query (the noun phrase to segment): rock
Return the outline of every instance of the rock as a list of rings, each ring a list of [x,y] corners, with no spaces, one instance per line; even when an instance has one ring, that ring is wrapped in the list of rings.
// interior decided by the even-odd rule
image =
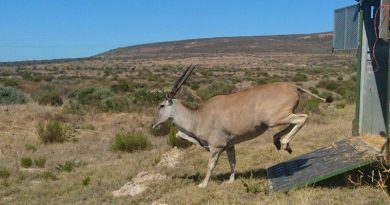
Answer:
[[[152,181],[165,179],[167,177],[164,175],[162,175],[158,173],[151,173],[144,171],[139,173],[138,173],[136,177],[130,182],[127,183],[119,189],[115,191],[112,192],[112,193],[114,197],[127,196],[134,196],[143,192],[147,189],[146,185],[148,181]]]
[[[180,162],[179,163],[179,158],[182,154],[182,151],[175,147],[166,153],[162,155],[162,159],[161,160],[157,165],[159,167],[168,167],[173,168],[177,166]]]

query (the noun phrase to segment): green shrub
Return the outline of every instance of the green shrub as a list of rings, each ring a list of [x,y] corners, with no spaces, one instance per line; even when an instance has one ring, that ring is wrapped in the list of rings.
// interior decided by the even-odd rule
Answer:
[[[47,105],[58,106],[62,105],[63,103],[61,96],[61,95],[58,91],[58,90],[51,86],[47,86],[40,89],[40,90],[32,94],[34,100],[36,100],[39,104],[43,105]]]
[[[39,122],[37,126],[37,133],[41,140],[46,144],[48,143],[63,142],[66,140],[66,130],[65,126],[62,121],[54,120],[49,120],[45,122]]]
[[[131,101],[128,97],[124,96],[111,96],[113,97],[109,97],[102,100],[101,103],[100,107],[99,107],[101,111],[106,111],[106,112],[110,111],[119,112],[131,111],[133,107],[132,105],[133,105]]]
[[[149,91],[145,89],[140,89],[133,93],[133,95],[134,103],[140,105],[156,105],[162,101],[165,97],[166,96],[165,93],[157,91]]]
[[[32,162],[31,158],[27,157],[28,158],[21,158],[21,166],[25,168],[28,168],[32,166]]]
[[[91,106],[95,105],[95,106],[100,104],[101,100],[102,100],[108,97],[113,96],[113,92],[110,89],[102,87],[85,87],[87,88],[82,88],[73,93],[71,96],[76,98],[80,104],[87,105],[91,105]]]
[[[8,169],[4,168],[0,168],[0,178],[4,179],[4,180],[10,177],[11,173]]]
[[[13,88],[5,87],[0,86],[0,104],[24,104],[28,102],[28,100],[24,94],[24,93]]]
[[[192,88],[190,89],[197,90],[201,87],[200,86],[199,84],[194,82],[193,84],[192,82],[190,87]]]
[[[0,79],[0,82],[5,86],[10,86],[8,87],[16,86],[18,85],[18,81],[14,79],[4,78],[2,79]]]
[[[40,168],[44,168],[46,163],[46,158],[44,157],[40,157],[34,160],[34,164],[35,166]]]
[[[150,141],[143,134],[139,132],[129,132],[125,133],[121,132],[116,134],[111,143],[111,147],[113,151],[122,151],[133,152],[139,150],[145,150],[151,147],[152,145]]]
[[[317,88],[313,87],[309,87],[309,91],[313,93],[314,94],[319,94],[319,92]]]
[[[48,179],[55,181],[53,180],[57,180],[57,176],[55,174],[50,171],[45,171],[41,174],[42,175],[40,176],[46,180],[50,180]]]
[[[81,104],[77,102],[74,102],[72,99],[68,104],[64,106],[64,112],[69,114],[82,115],[86,113]]]
[[[298,82],[307,81],[307,76],[304,74],[299,72],[297,73],[296,73],[292,80],[295,82]]]
[[[60,172],[62,171],[69,172],[73,171],[75,167],[79,167],[81,165],[79,164],[74,161],[66,161],[64,164],[58,163],[56,167],[56,170]]]
[[[37,149],[35,145],[30,144],[26,144],[25,147],[26,150],[29,151],[35,152]]]
[[[130,84],[125,82],[121,82],[116,84],[111,85],[111,89],[116,93],[123,92],[129,92],[133,91],[133,87],[129,85]]]
[[[334,91],[335,90],[339,87],[339,83],[335,81],[327,79],[323,80],[322,80],[316,85],[319,87],[324,88],[330,91]]]
[[[88,186],[90,183],[91,179],[89,176],[85,178],[82,180],[82,185],[84,186]]]
[[[177,128],[172,124],[170,127],[170,129],[167,140],[168,145],[172,147],[182,148],[186,148],[192,145],[192,143],[186,140],[182,139],[178,137],[176,137],[176,133],[178,132]]]
[[[298,110],[302,111],[306,113],[321,113],[319,106],[320,102],[318,99],[314,98],[306,98],[302,97],[300,101],[298,106]]]
[[[202,99],[206,100],[214,96],[219,95],[227,94],[231,93],[234,87],[234,85],[230,82],[225,82],[215,81],[217,82],[212,82],[210,85],[205,88],[200,89],[197,91],[198,97],[199,95]]]

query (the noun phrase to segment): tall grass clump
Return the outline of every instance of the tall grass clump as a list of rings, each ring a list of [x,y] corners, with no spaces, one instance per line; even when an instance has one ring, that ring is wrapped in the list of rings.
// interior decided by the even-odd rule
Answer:
[[[197,93],[202,99],[206,100],[214,96],[219,95],[227,94],[231,93],[234,87],[233,83],[229,82],[230,81],[225,82],[221,82],[217,81],[215,82],[213,82],[208,86],[204,88],[199,89],[197,92]]]
[[[28,100],[24,93],[23,93],[20,91],[13,88],[6,87],[0,86],[0,104],[4,104],[8,105],[9,104],[24,104],[28,102]]]
[[[45,122],[42,121],[38,123],[36,130],[39,137],[45,144],[49,143],[53,143],[57,142],[61,143],[65,141],[66,139],[66,128],[63,122],[56,120],[49,120]]]
[[[168,145],[172,147],[182,148],[186,148],[192,145],[192,143],[186,140],[184,140],[180,138],[176,137],[176,133],[178,132],[177,128],[173,125],[171,125],[167,140]]]
[[[112,150],[115,151],[120,151],[133,152],[139,150],[145,150],[151,148],[152,144],[151,143],[146,136],[145,136],[140,132],[128,132],[126,133],[122,132],[118,132],[112,140],[111,145]]]
[[[32,95],[34,100],[36,100],[39,104],[44,105],[59,106],[63,104],[63,99],[62,101],[61,95],[57,89],[51,86],[47,86],[45,87],[44,87],[39,90]]]

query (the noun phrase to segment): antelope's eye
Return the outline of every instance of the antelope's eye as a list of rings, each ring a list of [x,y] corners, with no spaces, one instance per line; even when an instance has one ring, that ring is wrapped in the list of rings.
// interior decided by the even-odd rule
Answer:
[[[166,105],[160,105],[160,108],[162,108]]]

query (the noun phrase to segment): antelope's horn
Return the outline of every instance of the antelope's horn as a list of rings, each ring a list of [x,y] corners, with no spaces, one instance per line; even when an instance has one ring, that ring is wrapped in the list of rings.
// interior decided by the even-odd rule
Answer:
[[[168,100],[172,100],[173,98],[177,93],[180,89],[183,84],[184,84],[191,74],[195,66],[191,65],[186,68],[186,69],[178,79],[175,83],[171,91],[167,94],[167,98]]]

